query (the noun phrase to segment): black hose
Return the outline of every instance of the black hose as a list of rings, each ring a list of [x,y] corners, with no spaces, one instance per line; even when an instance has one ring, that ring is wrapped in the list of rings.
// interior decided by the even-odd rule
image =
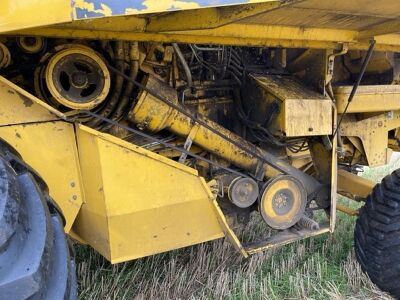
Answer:
[[[281,142],[266,128],[255,122],[250,120],[246,115],[244,111],[239,90],[235,89],[233,93],[233,97],[235,102],[235,107],[237,108],[237,112],[239,117],[246,127],[248,127],[255,138],[260,142],[268,142],[274,146],[283,147],[287,146],[285,142]]]
[[[177,56],[183,68],[186,78],[186,85],[179,88],[178,91],[182,92],[189,89],[193,86],[193,81],[191,71],[188,64],[187,64],[186,60],[177,43],[172,43],[172,45]]]
[[[124,81],[124,77],[117,73],[115,82],[114,86],[114,90],[108,101],[98,114],[103,117],[108,118],[116,108],[116,107],[121,95]],[[124,42],[120,41],[116,42],[115,50],[116,54],[115,55],[115,67],[119,72],[124,73],[124,68],[125,64],[124,59]],[[102,121],[99,117],[90,121],[87,125],[95,128],[100,125]]]
[[[134,84],[130,81],[128,81],[125,90],[112,119],[115,120],[119,120],[125,112],[126,108],[129,103],[130,98],[134,88]],[[132,54],[132,52],[136,52],[135,48],[139,47],[137,42],[136,42],[130,45],[130,54],[131,52],[130,58],[131,62],[130,63],[130,72],[128,76],[133,79],[136,80],[139,70],[139,65],[138,48],[137,50],[137,54]],[[137,57],[132,57],[135,56]]]

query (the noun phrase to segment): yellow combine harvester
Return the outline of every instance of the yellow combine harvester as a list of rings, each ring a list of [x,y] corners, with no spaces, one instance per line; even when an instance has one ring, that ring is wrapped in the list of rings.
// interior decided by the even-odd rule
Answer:
[[[123,0],[1,0],[0,8],[0,299],[76,299],[74,261],[66,234],[76,241],[88,244],[114,264],[224,237],[245,257],[255,253],[335,230],[336,210],[359,216],[355,231],[355,251],[362,268],[380,288],[400,298],[400,171],[394,172],[377,185],[357,176],[362,167],[388,164],[393,151],[399,150],[400,101],[400,2],[396,0]],[[268,239],[258,238],[246,245],[236,236],[237,229],[258,213],[265,222],[265,229],[272,232]],[[337,193],[367,204],[359,211],[335,203]]]

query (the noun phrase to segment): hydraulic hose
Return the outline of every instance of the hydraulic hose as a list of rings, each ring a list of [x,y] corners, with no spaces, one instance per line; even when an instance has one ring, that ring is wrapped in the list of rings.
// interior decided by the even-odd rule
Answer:
[[[98,114],[103,117],[108,118],[112,113],[114,111],[121,96],[124,81],[124,77],[117,73],[114,85],[114,90],[108,101]],[[116,68],[119,72],[124,73],[124,41],[117,41],[115,47],[115,64]],[[102,121],[99,119],[94,119],[87,124],[90,127],[96,127],[100,125]]]
[[[177,56],[183,68],[186,78],[186,85],[180,88],[179,89],[180,92],[184,92],[186,90],[190,89],[193,85],[192,75],[189,67],[183,54],[180,49],[178,44],[177,43],[173,43],[172,45]]]
[[[125,90],[112,119],[117,120],[121,118],[125,111],[128,106],[129,102],[131,96],[133,91],[134,85],[131,81],[128,81],[126,85]],[[132,42],[130,45],[130,50],[129,54],[130,60],[130,72],[128,76],[133,79],[136,80],[138,74],[139,68],[139,46],[138,42]]]

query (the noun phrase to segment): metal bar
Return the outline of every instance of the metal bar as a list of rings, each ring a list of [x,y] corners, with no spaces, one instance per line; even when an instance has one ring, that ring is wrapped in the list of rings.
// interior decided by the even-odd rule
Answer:
[[[72,23],[61,27],[54,27],[38,28],[13,32],[13,35],[20,36],[39,36],[59,38],[95,39],[135,41],[177,43],[227,45],[267,47],[291,48],[333,49],[342,50],[342,43],[349,43],[349,50],[367,50],[370,44],[363,40],[357,41],[357,32],[353,31],[312,28],[303,29],[296,27],[269,25],[233,24],[224,26],[218,29],[208,30],[160,33],[151,33],[139,31],[137,28],[130,31],[122,31],[118,28],[125,26],[120,23],[116,29],[110,28],[108,24],[100,23],[101,19],[91,21],[86,25]],[[388,37],[384,36],[376,37],[377,43],[375,50],[380,51],[400,52],[400,35]],[[126,28],[133,27],[128,22]],[[277,33],[282,31],[282,35]]]
[[[348,215],[353,216],[357,216],[359,215],[359,211],[357,210],[352,209],[344,205],[338,204],[337,203],[336,208],[337,210],[342,212]]]
[[[364,199],[371,193],[376,183],[372,181],[362,177],[356,175],[346,171],[341,168],[338,172],[338,190],[343,191],[352,195],[357,196]]]

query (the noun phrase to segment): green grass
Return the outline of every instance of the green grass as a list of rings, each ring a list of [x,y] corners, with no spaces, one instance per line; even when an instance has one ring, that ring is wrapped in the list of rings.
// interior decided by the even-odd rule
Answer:
[[[354,256],[353,245],[353,231],[356,219],[338,212],[337,229],[334,234],[320,236],[277,249],[252,256],[248,259],[243,259],[227,241],[220,240],[157,255],[118,265],[111,265],[92,250],[84,246],[77,246],[77,267],[80,299],[392,299],[377,289],[362,272]],[[399,160],[390,166],[374,169],[367,169],[363,175],[378,182],[385,174],[400,166]],[[250,228],[256,228],[260,231],[259,221],[256,217],[252,225],[242,234],[248,237],[258,234]],[[360,205],[340,197],[339,202],[355,207]]]

